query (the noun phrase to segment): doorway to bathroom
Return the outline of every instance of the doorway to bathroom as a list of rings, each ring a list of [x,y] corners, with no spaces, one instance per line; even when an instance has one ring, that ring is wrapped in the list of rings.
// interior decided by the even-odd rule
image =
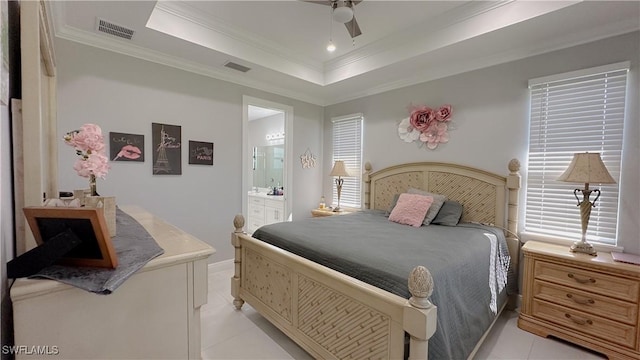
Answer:
[[[292,200],[291,191],[292,183],[291,174],[292,144],[291,137],[292,131],[293,107],[247,96],[243,96],[243,103],[243,211],[246,221],[246,230],[251,233],[261,226],[276,222],[286,221],[291,218]]]

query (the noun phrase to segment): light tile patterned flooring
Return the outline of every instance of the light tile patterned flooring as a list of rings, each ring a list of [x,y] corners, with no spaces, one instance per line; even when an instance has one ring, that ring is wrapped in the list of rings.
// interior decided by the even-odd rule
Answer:
[[[236,311],[232,303],[233,299],[230,294],[230,279],[233,275],[232,262],[223,262],[211,267],[209,273],[208,303],[201,308],[202,330],[202,359],[312,359],[312,357],[294,343],[247,304],[244,305],[241,311]],[[520,359],[577,359],[584,360],[607,359],[603,356],[553,338],[543,338],[521,330],[517,326],[517,313],[512,311],[504,311],[476,355],[475,359],[515,360]]]

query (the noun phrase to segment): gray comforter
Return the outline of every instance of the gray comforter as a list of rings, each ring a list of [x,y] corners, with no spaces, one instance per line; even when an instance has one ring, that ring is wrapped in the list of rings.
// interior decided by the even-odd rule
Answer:
[[[407,285],[408,276],[415,266],[422,265],[428,268],[433,277],[435,285],[431,300],[438,308],[438,323],[436,332],[429,342],[429,359],[466,359],[493,320],[506,299],[510,259],[502,230],[473,224],[463,224],[453,227],[433,225],[416,228],[388,221],[383,211],[362,211],[352,214],[273,224],[261,227],[252,236],[256,238],[390,292],[406,298],[410,296]]]

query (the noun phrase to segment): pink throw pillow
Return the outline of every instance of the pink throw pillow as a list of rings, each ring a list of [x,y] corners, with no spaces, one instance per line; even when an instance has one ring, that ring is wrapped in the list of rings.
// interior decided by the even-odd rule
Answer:
[[[389,216],[389,220],[397,223],[410,225],[416,227],[420,227],[422,224],[427,212],[434,200],[433,196],[427,196],[416,194],[401,193],[395,206]]]

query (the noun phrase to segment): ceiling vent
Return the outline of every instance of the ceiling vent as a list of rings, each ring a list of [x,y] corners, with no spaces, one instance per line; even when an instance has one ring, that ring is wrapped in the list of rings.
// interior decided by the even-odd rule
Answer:
[[[126,27],[119,25],[113,23],[103,19],[97,18],[97,22],[96,27],[97,31],[128,40],[131,40],[134,34],[134,30],[126,28]]]
[[[251,68],[244,66],[230,61],[226,63],[225,62],[224,66],[241,72],[245,73],[250,70],[251,70]]]

